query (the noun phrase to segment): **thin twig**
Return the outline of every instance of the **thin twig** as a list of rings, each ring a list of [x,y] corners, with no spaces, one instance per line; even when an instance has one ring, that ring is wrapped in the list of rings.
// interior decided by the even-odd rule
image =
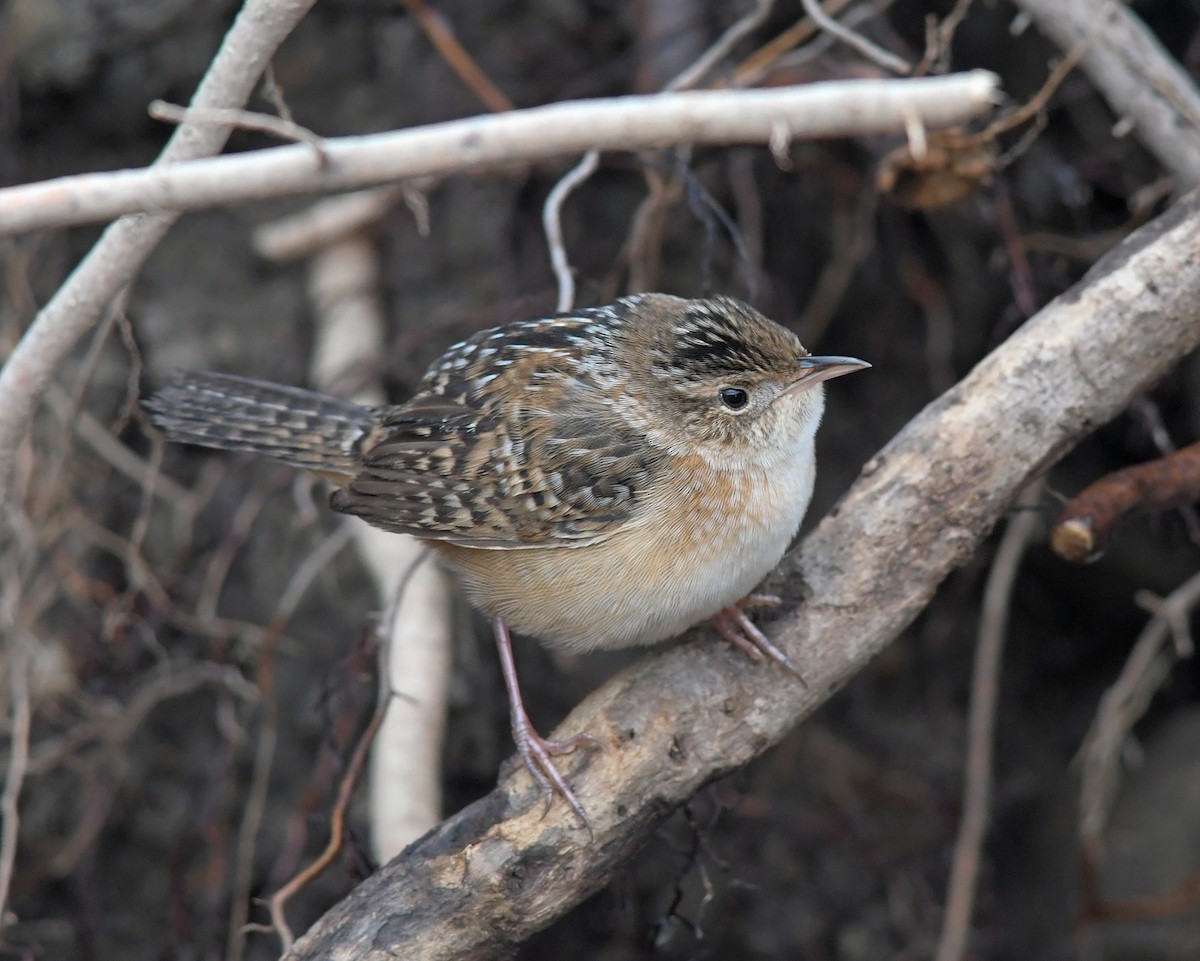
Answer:
[[[774,5],[774,0],[755,0],[755,7],[728,27],[716,41],[688,67],[664,86],[664,91],[675,91],[695,88],[704,79],[735,45],[764,22]]]
[[[954,35],[967,14],[973,0],[957,0],[954,7],[939,24],[933,25],[927,34],[931,41],[927,46],[923,59],[913,71],[913,76],[923,76],[930,72],[940,73],[948,70],[950,49]]]
[[[728,159],[728,179],[738,232],[743,240],[751,281],[747,289],[761,290],[768,282],[763,265],[764,221],[764,203],[754,175],[755,156],[751,151],[743,149],[730,151]]]
[[[349,543],[352,532],[349,524],[341,523],[317,545],[294,571],[280,598],[278,605],[278,615],[290,620],[303,597],[315,579],[332,561],[335,556]]]
[[[257,689],[234,667],[206,661],[182,662],[177,660],[164,662],[154,668],[139,686],[119,699],[94,697],[89,713],[92,719],[76,725],[55,740],[39,742],[29,764],[29,771],[36,775],[45,773],[72,757],[78,757],[95,745],[99,745],[111,755],[130,740],[154,709],[165,700],[182,696],[202,687],[212,685],[226,690],[248,704],[258,699]]]
[[[234,870],[230,888],[229,928],[227,935],[225,957],[231,961],[240,961],[246,946],[246,924],[249,914],[250,891],[253,883],[256,841],[266,808],[272,766],[278,734],[278,705],[274,688],[276,655],[287,618],[277,617],[270,626],[260,649],[256,677],[263,713],[253,759],[250,786],[242,809],[234,856]]]
[[[152,119],[171,123],[229,127],[239,129],[266,133],[286,141],[304,143],[313,148],[322,166],[328,163],[323,139],[314,132],[288,119],[274,115],[231,108],[209,108],[185,107],[160,100],[154,100],[149,104],[148,113]]]
[[[801,71],[804,66],[818,61],[840,42],[835,36],[824,32],[818,32],[814,39],[797,49],[785,54],[763,71],[756,80],[751,74],[739,78],[738,87],[765,85],[763,81],[771,70],[779,71],[781,77],[786,77],[789,71]],[[842,14],[838,22],[844,27],[853,29],[883,15],[896,0],[863,0]],[[826,9],[833,7],[834,3],[827,3]]]
[[[69,400],[69,407],[65,416],[68,421],[73,418],[75,410],[83,409],[85,398],[93,379],[95,371],[116,321],[117,316],[123,311],[128,292],[124,290],[106,313],[102,323],[93,332],[83,357],[73,373],[74,388]],[[44,479],[34,491],[33,512],[35,516],[46,516],[52,505],[59,503],[67,474],[64,468],[67,458],[73,450],[65,432],[51,437],[53,453],[44,457],[38,465],[39,472]]]
[[[874,219],[878,204],[878,193],[873,188],[858,186],[852,204],[844,195],[838,198],[833,212],[832,223],[833,240],[830,246],[832,256],[823,267],[813,292],[796,326],[802,340],[809,344],[818,343],[830,324],[843,297],[855,276],[857,269],[873,248],[875,240],[875,228]]]
[[[1142,716],[1178,658],[1191,642],[1186,632],[1186,615],[1200,603],[1200,576],[1198,572],[1156,604],[1156,609],[1134,644],[1117,680],[1102,698],[1095,718],[1079,752],[1082,761],[1079,830],[1085,864],[1098,865],[1102,852],[1102,837],[1116,794],[1124,745],[1134,725]],[[1166,643],[1173,638],[1176,642],[1173,648]]]
[[[261,87],[263,93],[275,108],[278,115],[282,120],[288,123],[294,123],[294,116],[286,100],[282,86],[278,82],[275,73],[273,63],[268,63],[264,71]]]
[[[80,439],[110,466],[145,490],[153,488],[154,494],[162,498],[184,513],[191,513],[195,507],[195,497],[193,493],[157,470],[156,466],[140,456],[118,440],[108,428],[85,409],[76,408],[64,390],[56,384],[52,384],[47,393],[47,403],[56,418],[63,424],[70,427]]]
[[[234,512],[227,529],[208,560],[195,606],[195,616],[203,620],[211,620],[217,617],[220,598],[230,570],[246,540],[255,521],[263,509],[277,495],[282,485],[277,478],[274,483],[266,484],[249,492]]]
[[[809,17],[822,29],[858,51],[883,68],[901,76],[909,75],[912,68],[906,61],[879,46],[830,17],[822,8],[818,0],[801,0],[804,8]]]
[[[676,169],[660,170],[644,165],[642,173],[649,189],[633,215],[627,238],[622,248],[621,256],[629,265],[629,291],[638,292],[656,289],[658,285],[658,272],[667,210],[683,195],[684,183]]]
[[[717,224],[724,228],[733,246],[737,261],[745,273],[749,298],[752,302],[757,296],[753,264],[735,221],[729,213],[704,187],[700,181],[685,164],[681,163],[681,175],[685,188],[685,192],[691,211],[705,228],[705,242],[702,255],[700,274],[702,283],[707,289],[712,286],[711,269],[716,250]]]
[[[598,163],[600,152],[593,150],[585,154],[577,164],[561,178],[547,196],[543,209],[543,226],[558,287],[557,311],[568,312],[574,304],[575,282],[563,239],[561,219],[561,208],[567,197],[593,173]]]
[[[735,67],[730,86],[739,87],[749,86],[761,79],[774,63],[782,56],[817,33],[818,28],[811,18],[805,16],[764,44]],[[852,0],[829,0],[822,7],[827,16],[836,16],[852,2]]]
[[[954,354],[954,322],[947,294],[925,269],[919,258],[908,250],[898,257],[897,272],[900,283],[905,293],[921,310],[925,319],[925,349],[927,376],[931,394],[938,397],[955,383]]]
[[[1035,509],[1041,490],[1040,482],[1029,485],[1015,503],[1014,513],[999,544],[985,590],[973,673],[967,732],[967,757],[962,820],[955,848],[948,888],[948,899],[935,961],[960,961],[969,935],[983,843],[986,833],[991,786],[994,731],[1002,657],[1009,619],[1012,592],[1020,562],[1040,523],[1040,516]]]
[[[87,815],[73,825],[71,833],[48,862],[49,872],[61,877],[70,875],[84,856],[94,848],[121,787],[121,773],[128,765],[128,743],[155,708],[167,700],[187,694],[203,686],[214,685],[249,703],[256,699],[257,693],[236,668],[209,662],[184,663],[168,661],[156,668],[147,680],[122,700],[98,699],[91,712],[92,720],[73,729],[57,743],[44,746],[31,764],[31,770],[44,771],[65,761],[77,762],[82,751],[94,742],[99,750],[86,760],[91,782],[99,778],[105,786],[101,791],[86,791]]]
[[[453,71],[487,108],[495,113],[516,109],[511,100],[494,85],[458,40],[440,15],[428,7],[424,0],[402,0],[406,8]]]
[[[339,785],[338,793],[330,817],[329,839],[321,854],[278,890],[269,900],[269,908],[273,926],[279,935],[285,953],[293,946],[294,937],[283,913],[289,899],[329,866],[342,847],[345,831],[346,814],[353,790],[357,783],[370,747],[383,722],[390,701],[387,677],[382,664],[375,708],[369,723],[360,736]]]
[[[277,649],[285,628],[312,582],[349,540],[349,524],[343,524],[322,540],[303,562],[296,568],[284,589],[260,652],[258,682],[263,708],[263,719],[256,747],[251,782],[238,835],[235,876],[233,880],[226,956],[232,961],[239,961],[245,951],[245,936],[254,866],[254,852],[258,833],[266,808],[272,766],[278,735],[278,705],[274,690]]]
[[[1139,397],[1131,406],[1131,410],[1141,418],[1153,442],[1161,454],[1165,456],[1173,453],[1178,449],[1167,430],[1158,406],[1147,397]],[[1192,503],[1188,503],[1177,507],[1187,529],[1189,539],[1195,544],[1200,545],[1200,517]]]
[[[10,635],[8,642],[8,666],[12,716],[9,737],[9,758],[3,793],[0,797],[0,812],[3,822],[0,832],[0,933],[4,927],[19,835],[19,798],[23,784],[28,760],[31,719],[29,688],[30,661],[28,644],[32,641],[27,637],[14,637]]]
[[[246,950],[246,922],[250,908],[250,891],[254,875],[254,850],[266,807],[280,719],[280,707],[275,696],[275,658],[283,631],[311,584],[349,540],[349,524],[341,524],[315,548],[295,570],[280,598],[258,656],[258,687],[263,703],[263,721],[254,750],[253,772],[238,831],[232,894],[229,907],[229,927],[226,955],[230,961],[239,961]]]

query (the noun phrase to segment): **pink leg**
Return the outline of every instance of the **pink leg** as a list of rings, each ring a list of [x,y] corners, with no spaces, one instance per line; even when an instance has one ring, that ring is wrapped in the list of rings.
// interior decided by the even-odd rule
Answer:
[[[743,607],[748,606],[778,607],[781,602],[779,598],[769,595],[751,594],[738,603],[725,608],[713,615],[712,622],[723,638],[755,660],[761,661],[765,656],[774,661],[792,674],[804,685],[804,679],[790,658],[775,645],[749,618]]]
[[[535,730],[524,708],[517,677],[509,630],[503,618],[494,617],[493,628],[510,703],[513,739],[529,772],[542,789],[547,812],[556,792],[566,801],[585,826],[590,830],[590,824],[581,804],[555,765],[553,757],[571,752],[580,747],[601,748],[601,742],[592,734],[582,733],[561,741],[543,739]]]

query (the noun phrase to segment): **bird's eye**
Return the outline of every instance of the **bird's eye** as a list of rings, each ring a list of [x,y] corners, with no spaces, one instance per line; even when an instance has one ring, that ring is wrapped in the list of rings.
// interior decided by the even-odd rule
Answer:
[[[746,390],[738,387],[723,387],[718,392],[718,397],[723,405],[731,410],[738,411],[744,409],[750,400]]]

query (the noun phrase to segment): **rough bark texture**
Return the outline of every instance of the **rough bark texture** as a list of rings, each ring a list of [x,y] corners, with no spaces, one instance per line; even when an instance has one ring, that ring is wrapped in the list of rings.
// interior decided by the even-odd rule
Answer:
[[[492,794],[442,824],[373,876],[317,923],[288,958],[482,958],[500,956],[604,883],[661,819],[707,781],[761,753],[855,673],[917,615],[946,575],[968,558],[1022,487],[1090,431],[1113,416],[1200,343],[1200,253],[1195,244],[1200,202],[1194,194],[1110,253],[1079,285],[1047,306],[951,390],[925,409],[872,461],[841,503],[786,562],[768,586],[785,596],[785,607],[767,630],[801,666],[807,686],[714,644],[687,644],[647,657],[606,684],[569,716],[559,733],[589,730],[606,745],[573,774],[573,783],[592,820],[592,835],[578,827],[563,804],[544,815],[527,773],[511,770]]]

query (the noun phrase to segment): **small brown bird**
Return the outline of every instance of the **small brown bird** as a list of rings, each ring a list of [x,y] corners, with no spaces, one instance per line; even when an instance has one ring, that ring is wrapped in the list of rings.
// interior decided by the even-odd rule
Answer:
[[[308,391],[219,374],[179,373],[145,404],[169,439],[268,456],[333,479],[332,507],[382,528],[424,539],[457,572],[471,600],[492,619],[510,700],[515,744],[549,803],[556,789],[586,824],[583,808],[555,765],[554,756],[597,741],[588,734],[553,742],[536,734],[523,707],[511,651],[509,628],[571,651],[620,648],[660,642],[711,616],[721,634],[755,658],[769,657],[795,672],[791,663],[748,618],[740,603],[781,558],[806,512],[815,479],[814,438],[824,407],[822,382],[871,365],[852,357],[810,356],[794,334],[732,298],[686,300],[660,293],[625,297],[610,305],[487,329],[452,347],[429,370],[412,400],[398,406],[366,407]]]

